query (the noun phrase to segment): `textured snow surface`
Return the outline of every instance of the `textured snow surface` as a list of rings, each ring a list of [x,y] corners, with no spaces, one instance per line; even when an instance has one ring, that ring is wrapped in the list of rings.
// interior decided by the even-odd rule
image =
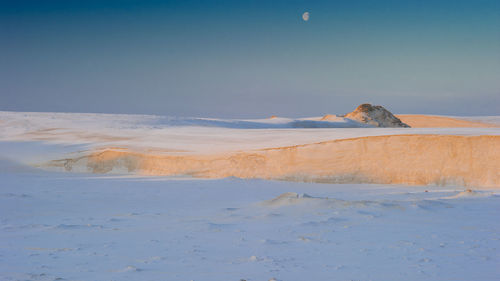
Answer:
[[[500,196],[494,191],[465,191],[459,188],[434,188],[426,193],[427,187],[313,184],[237,179],[209,180],[111,176],[43,172],[2,161],[0,167],[0,280],[241,280],[354,280],[498,280],[500,259]]]

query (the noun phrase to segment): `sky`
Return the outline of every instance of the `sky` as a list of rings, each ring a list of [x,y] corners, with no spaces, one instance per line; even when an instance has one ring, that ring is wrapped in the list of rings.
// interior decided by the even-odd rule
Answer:
[[[156,114],[174,116],[246,118],[259,118],[274,115],[290,117],[319,116],[325,114],[341,114],[349,112],[362,103],[371,103],[384,106],[394,113],[413,113],[455,115],[500,115],[500,0],[421,0],[283,1],[279,0],[177,1],[94,1],[50,1],[0,0],[0,110]],[[302,19],[303,12],[310,12],[308,22]]]

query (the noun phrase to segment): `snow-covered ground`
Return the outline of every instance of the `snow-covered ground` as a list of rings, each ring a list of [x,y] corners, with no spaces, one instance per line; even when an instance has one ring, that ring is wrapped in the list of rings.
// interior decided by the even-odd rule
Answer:
[[[417,129],[345,128],[343,119],[321,123],[321,118],[245,120],[179,119],[155,116],[0,112],[0,280],[242,280],[355,280],[497,280],[500,275],[500,189],[482,190],[478,188],[468,191],[463,186],[416,186],[361,184],[325,184],[230,178],[213,180],[182,177],[143,177],[135,175],[105,175],[52,172],[28,166],[86,150],[113,146],[168,154],[210,153],[216,151],[239,151],[310,143],[355,137],[404,134],[434,134],[467,136],[500,135],[499,128],[425,128]],[[299,119],[325,128],[294,128]]]
[[[417,187],[370,185],[332,185],[233,179],[211,180],[174,179],[160,177],[100,176],[84,174],[52,173],[13,167],[12,163],[4,162],[0,180],[0,280],[11,280],[271,280],[403,280],[497,280],[500,275],[500,195],[494,191],[461,192],[460,188],[439,188]]]

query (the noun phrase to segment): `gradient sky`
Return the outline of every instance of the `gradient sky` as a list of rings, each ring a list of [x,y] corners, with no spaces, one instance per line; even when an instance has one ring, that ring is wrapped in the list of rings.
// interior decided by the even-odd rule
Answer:
[[[500,115],[500,0],[430,0],[274,1],[270,0],[184,1],[49,1],[0,0],[0,110],[163,114],[174,116],[236,117],[266,117],[272,115],[296,117],[349,112],[359,104],[367,102],[383,105],[395,113],[416,113],[462,115]],[[304,11],[310,12],[310,19],[307,23],[300,18]]]

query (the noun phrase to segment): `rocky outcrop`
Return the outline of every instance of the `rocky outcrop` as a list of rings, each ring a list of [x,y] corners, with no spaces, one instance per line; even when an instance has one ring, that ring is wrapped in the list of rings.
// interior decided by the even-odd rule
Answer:
[[[374,106],[370,104],[361,104],[352,112],[345,115],[344,117],[363,123],[371,125],[377,127],[400,127],[409,128],[410,126],[404,123],[398,118],[389,111],[382,106]]]

